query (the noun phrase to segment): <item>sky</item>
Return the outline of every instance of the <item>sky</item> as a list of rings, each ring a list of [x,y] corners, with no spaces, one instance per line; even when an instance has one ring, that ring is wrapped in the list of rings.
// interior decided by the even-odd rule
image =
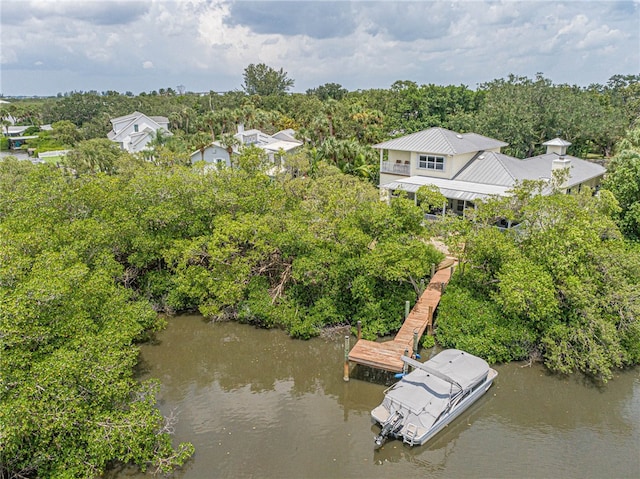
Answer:
[[[149,92],[163,88],[198,92],[242,90],[244,68],[251,64],[265,63],[276,70],[282,68],[295,83],[291,91],[299,93],[326,83],[337,83],[350,90],[390,87],[397,80],[411,80],[418,84],[463,85],[473,89],[486,82],[515,75],[533,78],[539,73],[556,84],[587,86],[594,83],[604,84],[615,74],[640,74],[640,0],[602,1],[338,1],[156,0],[0,0],[0,96],[48,96],[75,91]]]

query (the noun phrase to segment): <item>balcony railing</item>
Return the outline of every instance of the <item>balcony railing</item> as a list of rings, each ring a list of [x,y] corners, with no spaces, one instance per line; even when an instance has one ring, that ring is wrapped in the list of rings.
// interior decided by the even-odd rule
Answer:
[[[390,173],[402,175],[406,176],[410,176],[410,164],[404,164],[397,162],[386,161],[382,161],[380,169],[381,173]]]

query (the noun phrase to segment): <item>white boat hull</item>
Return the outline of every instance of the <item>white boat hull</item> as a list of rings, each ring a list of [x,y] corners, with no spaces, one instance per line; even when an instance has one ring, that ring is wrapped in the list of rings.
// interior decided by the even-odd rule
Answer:
[[[441,419],[436,422],[432,428],[427,431],[428,432],[413,443],[416,445],[422,445],[435,436],[439,432],[459,416],[482,396],[483,396],[493,383],[493,379],[497,376],[497,372],[495,370],[491,369],[487,380],[483,386],[479,388],[458,404],[451,412],[444,415]]]
[[[481,397],[482,397],[491,386],[498,373],[493,369],[489,369],[486,379],[477,387],[448,411],[444,413],[428,428],[417,426],[408,422],[404,422],[388,436],[399,439],[412,446],[418,446],[423,445],[454,420]],[[371,413],[373,420],[383,427],[394,413],[385,407],[384,403],[374,409]],[[380,448],[381,444],[378,440],[380,436],[376,439],[376,443]]]

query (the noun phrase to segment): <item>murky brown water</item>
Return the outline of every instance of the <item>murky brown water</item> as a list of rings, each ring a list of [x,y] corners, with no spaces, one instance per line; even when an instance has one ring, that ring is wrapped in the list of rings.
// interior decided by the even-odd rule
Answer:
[[[343,382],[344,337],[333,340],[315,339],[311,341],[291,340],[282,331],[265,330],[234,323],[210,323],[197,316],[182,316],[170,319],[168,328],[158,336],[158,344],[142,346],[144,376],[159,378],[162,383],[159,405],[164,414],[177,413],[176,441],[190,441],[196,446],[196,454],[184,469],[175,475],[179,479],[208,478],[535,478],[640,478],[640,369],[620,374],[601,389],[579,378],[560,378],[546,374],[541,367],[521,367],[516,363],[497,367],[499,377],[486,395],[424,447],[410,448],[396,441],[387,443],[381,451],[373,452],[373,437],[377,431],[368,414],[382,400],[384,384],[354,379],[347,383]],[[131,472],[119,472],[117,478],[143,477]]]

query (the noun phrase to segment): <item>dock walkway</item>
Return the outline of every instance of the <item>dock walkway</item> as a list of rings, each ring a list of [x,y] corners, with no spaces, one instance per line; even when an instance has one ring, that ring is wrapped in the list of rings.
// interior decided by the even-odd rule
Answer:
[[[453,270],[453,261],[449,259],[442,262],[438,270],[431,279],[429,284],[407,317],[393,340],[384,342],[378,342],[359,339],[348,354],[348,361],[374,368],[395,372],[401,372],[404,364],[400,357],[408,351],[409,355],[413,352],[414,333],[417,333],[418,338],[422,337],[426,329],[433,327],[433,314],[440,300],[443,285],[447,285]]]

